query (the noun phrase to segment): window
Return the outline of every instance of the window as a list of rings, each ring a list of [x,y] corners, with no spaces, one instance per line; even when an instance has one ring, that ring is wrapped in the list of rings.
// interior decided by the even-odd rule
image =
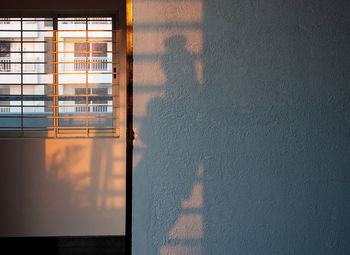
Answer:
[[[0,20],[0,24],[10,24],[10,18],[3,18]]]
[[[118,45],[120,45],[115,34],[116,26],[113,17],[69,17],[60,16],[51,18],[47,17],[23,18],[0,18],[0,137],[93,137],[97,136],[114,137],[119,137],[118,118],[118,92],[119,88]]]
[[[75,94],[78,95],[82,95],[76,97],[75,104],[77,105],[75,111],[78,112],[107,112],[108,102],[108,89],[106,88],[88,88],[88,94],[92,96],[88,97],[90,98],[89,105],[94,105],[87,108],[86,108],[84,104],[85,104],[85,99],[86,89],[82,88],[76,88],[75,90]],[[93,96],[94,95],[102,95],[97,97]],[[103,95],[107,95],[105,97],[101,96]]]
[[[10,42],[8,41],[0,41],[0,72],[8,72],[11,70],[10,59],[10,47],[11,49]]]
[[[89,52],[88,57],[89,63],[87,68],[94,71],[101,70],[107,70],[108,66],[107,45],[107,43],[90,43],[86,45],[86,43],[75,42],[74,47],[74,52],[75,50],[74,60],[75,64],[73,69],[77,71],[81,70],[85,70],[86,68],[85,59],[86,61],[86,54],[80,52],[84,52],[86,47],[87,47]],[[90,49],[92,49],[91,53]]]

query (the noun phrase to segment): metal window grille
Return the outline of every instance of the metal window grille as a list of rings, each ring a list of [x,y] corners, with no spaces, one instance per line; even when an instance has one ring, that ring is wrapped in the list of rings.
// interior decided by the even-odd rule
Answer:
[[[1,18],[0,20],[0,24],[10,24],[10,18]]]
[[[7,137],[70,137],[119,136],[118,117],[119,66],[118,51],[121,43],[117,41],[115,20],[111,17],[56,17],[54,18],[0,18],[0,137]]]

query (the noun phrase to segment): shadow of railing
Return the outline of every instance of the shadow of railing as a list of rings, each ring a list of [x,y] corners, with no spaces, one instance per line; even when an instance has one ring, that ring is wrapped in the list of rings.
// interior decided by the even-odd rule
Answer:
[[[199,145],[203,122],[201,108],[201,94],[203,90],[203,75],[202,52],[203,48],[202,27],[202,0],[192,1],[145,2],[139,1],[134,2],[134,44],[143,47],[134,47],[134,128],[136,135],[134,154],[133,197],[133,240],[137,240],[137,244],[134,248],[134,254],[168,254],[181,255],[202,253],[202,241],[204,237],[203,194],[203,166],[202,162],[203,152]],[[145,230],[152,235],[144,235]]]

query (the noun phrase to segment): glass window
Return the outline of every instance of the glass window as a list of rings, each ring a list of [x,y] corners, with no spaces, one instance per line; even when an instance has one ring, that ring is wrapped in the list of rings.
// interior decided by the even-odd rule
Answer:
[[[113,19],[109,17],[80,17],[76,18],[69,17],[65,18],[0,18],[0,136],[6,136],[10,135],[26,137],[30,131],[30,136],[50,137],[79,136],[93,136],[97,134],[105,136],[118,136],[118,128],[115,110],[118,102],[114,99],[118,98],[117,91],[118,82],[116,62],[113,57],[117,55],[112,27]]]

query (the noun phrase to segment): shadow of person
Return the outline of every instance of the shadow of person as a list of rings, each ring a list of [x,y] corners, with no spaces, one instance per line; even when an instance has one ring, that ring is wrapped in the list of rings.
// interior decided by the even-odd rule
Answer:
[[[134,207],[133,211],[136,216],[133,220],[133,239],[142,242],[141,247],[149,247],[150,251],[146,251],[147,254],[158,254],[161,246],[165,244],[169,231],[181,213],[181,201],[189,197],[200,160],[200,153],[198,143],[200,133],[199,110],[200,86],[196,79],[194,60],[193,56],[185,49],[186,39],[182,36],[172,36],[165,41],[166,52],[161,58],[162,67],[167,79],[164,96],[155,98],[150,101],[147,108],[147,114],[142,123],[138,136],[147,147],[134,173],[134,182],[139,184],[133,188],[135,196],[133,197]],[[148,236],[137,235],[146,231],[154,234]],[[141,212],[145,217],[140,217]],[[151,205],[146,201],[152,201]],[[142,227],[142,231],[137,230]]]

